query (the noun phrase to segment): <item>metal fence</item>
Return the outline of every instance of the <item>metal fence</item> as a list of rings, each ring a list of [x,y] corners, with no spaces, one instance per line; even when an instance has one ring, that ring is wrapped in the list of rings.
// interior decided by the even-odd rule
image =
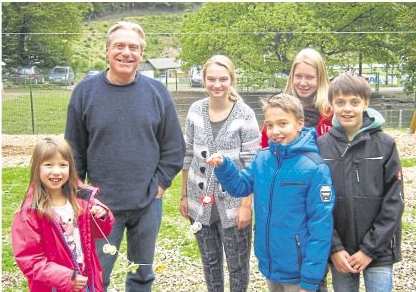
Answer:
[[[2,94],[2,134],[59,134],[64,132],[65,126],[67,105],[72,91],[72,87],[62,86],[51,86],[47,84],[39,85],[14,86],[4,86]],[[371,107],[379,110],[386,120],[385,128],[409,128],[415,109],[415,104],[411,102],[403,103],[394,103],[394,105],[389,105],[380,98],[376,98],[371,101]],[[189,84],[178,87],[178,84],[173,83],[169,83],[168,88],[172,95],[175,101],[179,118],[182,126],[184,126],[187,113],[190,106],[193,102],[206,96],[203,88],[191,88]],[[255,111],[260,126],[263,122],[263,115],[261,109],[260,98],[280,92],[282,88],[274,87],[270,87],[259,90],[255,88],[238,89],[246,103]]]

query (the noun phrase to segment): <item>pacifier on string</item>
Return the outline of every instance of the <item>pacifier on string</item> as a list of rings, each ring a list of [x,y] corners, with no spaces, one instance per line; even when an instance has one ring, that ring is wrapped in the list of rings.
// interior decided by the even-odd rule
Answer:
[[[103,252],[107,254],[114,255],[117,253],[117,249],[116,246],[112,245],[108,243],[106,244],[104,244],[103,248]]]
[[[158,265],[155,266],[151,263],[143,263],[137,264],[132,261],[131,261],[122,253],[118,250],[116,246],[111,244],[108,240],[104,233],[101,229],[97,223],[97,226],[103,237],[107,242],[107,243],[103,245],[103,252],[107,254],[114,255],[118,253],[118,255],[122,258],[127,261],[128,265],[126,268],[126,272],[130,272],[134,274],[137,273],[138,269],[142,266],[154,266],[154,268],[155,272],[159,272],[163,271],[166,267],[162,264]],[[95,221],[94,217],[91,218]]]
[[[195,234],[201,230],[202,228],[202,223],[198,221],[199,216],[201,216],[203,212],[203,207],[214,204],[215,202],[215,197],[213,193],[211,194],[207,194],[207,188],[205,188],[205,186],[204,182],[199,182],[197,185],[201,191],[205,191],[205,195],[204,195],[200,197],[200,201],[201,205],[195,220],[193,224],[190,227],[190,231]],[[212,178],[213,174],[212,171],[209,177],[208,176],[207,184],[208,186]],[[200,153],[205,159],[208,151],[204,151]],[[205,174],[206,168],[204,167],[200,167],[200,169],[201,173]]]
[[[208,194],[210,195],[205,195],[200,198],[201,204],[204,206],[211,205],[215,203],[215,198],[214,194]]]
[[[195,234],[196,233],[202,229],[202,226],[201,222],[195,221],[190,227],[190,231]]]
[[[117,253],[124,259],[128,262],[128,266],[126,267],[126,271],[135,274],[139,268],[141,264],[136,264],[128,259],[126,256],[118,251],[115,245],[110,245],[112,244],[108,243],[103,245],[103,252],[107,254],[114,255]]]

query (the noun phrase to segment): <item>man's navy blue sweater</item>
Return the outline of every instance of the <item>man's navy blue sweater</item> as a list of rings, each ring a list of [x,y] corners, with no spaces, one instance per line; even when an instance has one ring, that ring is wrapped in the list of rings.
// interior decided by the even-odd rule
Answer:
[[[182,169],[185,147],[183,135],[173,100],[166,88],[162,83],[138,73],[134,82],[121,86],[112,84],[107,81],[106,71],[98,75],[83,80],[74,88],[68,108],[65,137],[73,148],[78,174],[82,180],[87,179],[91,184],[100,188],[98,198],[115,212],[142,208],[146,206],[153,200],[157,193],[159,185],[165,189],[170,186],[175,175]]]

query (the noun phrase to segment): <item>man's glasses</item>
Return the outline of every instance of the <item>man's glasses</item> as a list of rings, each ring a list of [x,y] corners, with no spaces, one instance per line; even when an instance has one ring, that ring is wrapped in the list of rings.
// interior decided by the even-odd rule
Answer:
[[[140,50],[140,46],[136,45],[128,45],[120,43],[117,43],[113,45],[113,48],[118,51],[123,51],[127,48],[128,48],[130,52],[134,53],[135,52],[139,52]]]

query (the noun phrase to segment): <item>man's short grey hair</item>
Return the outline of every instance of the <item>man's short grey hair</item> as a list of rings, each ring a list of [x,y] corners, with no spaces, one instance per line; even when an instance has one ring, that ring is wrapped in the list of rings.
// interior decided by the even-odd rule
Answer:
[[[107,35],[107,39],[106,46],[110,45],[111,39],[111,34],[120,29],[124,29],[131,30],[137,33],[139,37],[140,48],[142,52],[144,51],[146,46],[145,35],[143,28],[138,24],[131,22],[124,21],[120,21],[115,24],[109,28]]]

